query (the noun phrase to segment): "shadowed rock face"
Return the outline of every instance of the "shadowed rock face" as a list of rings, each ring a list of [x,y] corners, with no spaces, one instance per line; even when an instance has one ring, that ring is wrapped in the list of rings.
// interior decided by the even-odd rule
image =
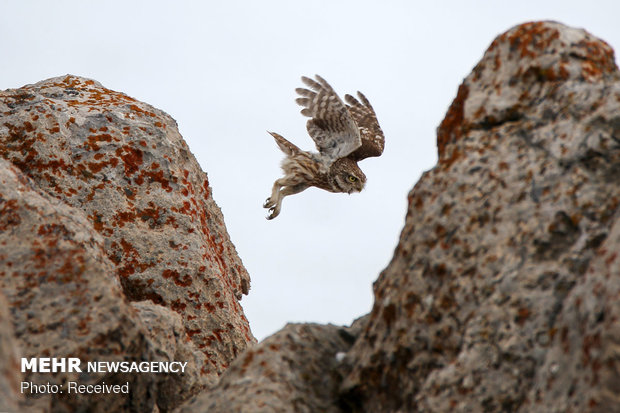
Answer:
[[[341,378],[338,368],[343,362],[341,358],[350,347],[355,336],[356,327],[349,329],[331,325],[303,324],[289,324],[281,330],[245,352],[238,358],[224,374],[217,386],[196,397],[184,405],[180,412],[186,413],[201,412],[219,413],[238,412],[258,413],[281,412],[312,412],[335,413],[340,412],[338,400],[338,388]]]
[[[175,121],[165,113],[125,95],[103,87],[95,81],[68,75],[0,93],[0,174],[0,286],[8,301],[23,357],[81,357],[83,361],[104,360],[104,356],[142,360],[188,360],[188,374],[166,378],[165,392],[156,390],[160,383],[155,375],[140,375],[142,396],[137,391],[122,406],[143,411],[159,396],[158,406],[165,411],[218,378],[232,360],[254,340],[238,300],[249,291],[249,278],[226,232],[221,213],[212,197],[207,178],[178,132]],[[85,398],[75,406],[89,406]]]

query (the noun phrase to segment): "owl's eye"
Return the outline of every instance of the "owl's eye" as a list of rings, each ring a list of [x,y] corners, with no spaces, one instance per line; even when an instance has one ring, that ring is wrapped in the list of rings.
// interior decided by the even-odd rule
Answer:
[[[349,181],[353,183],[357,181],[359,179],[354,176],[350,175],[349,174],[348,179]]]

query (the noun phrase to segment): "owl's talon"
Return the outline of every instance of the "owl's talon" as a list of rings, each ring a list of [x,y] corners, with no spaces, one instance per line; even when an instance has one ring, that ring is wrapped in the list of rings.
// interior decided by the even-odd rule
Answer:
[[[269,208],[269,214],[266,218],[269,220],[271,220],[278,216],[280,211],[278,207],[276,206],[272,206],[274,207]]]
[[[263,205],[263,208],[271,208],[273,206],[273,202],[272,202],[271,198],[267,198]]]

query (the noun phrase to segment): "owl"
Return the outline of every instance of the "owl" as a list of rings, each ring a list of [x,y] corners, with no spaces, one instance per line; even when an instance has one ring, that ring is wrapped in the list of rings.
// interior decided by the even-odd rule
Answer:
[[[302,81],[308,88],[297,88],[296,92],[300,95],[295,101],[302,107],[301,114],[310,118],[306,125],[308,133],[315,143],[319,153],[304,151],[275,132],[270,132],[279,147],[286,156],[281,165],[284,176],[275,181],[270,196],[262,206],[270,211],[266,219],[273,219],[279,215],[284,197],[299,193],[310,187],[315,187],[335,193],[348,193],[359,192],[365,187],[366,177],[356,163],[368,157],[380,156],[384,149],[384,135],[379,125],[374,111],[368,100],[361,92],[357,91],[358,99],[350,95],[345,95],[346,105],[333,89],[322,77],[315,75],[315,79],[302,76]]]

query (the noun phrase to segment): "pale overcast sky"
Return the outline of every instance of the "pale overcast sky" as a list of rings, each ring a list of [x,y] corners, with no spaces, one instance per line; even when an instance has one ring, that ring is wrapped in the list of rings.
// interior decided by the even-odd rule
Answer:
[[[222,209],[228,230],[252,279],[251,293],[241,301],[254,333],[259,340],[281,328],[287,322],[312,322],[346,324],[371,310],[373,282],[390,261],[404,222],[407,194],[423,172],[436,163],[435,131],[462,82],[496,36],[519,23],[535,20],[554,20],[587,30],[616,48],[620,47],[620,2],[614,1],[391,1],[190,1],[57,1],[0,0],[0,89],[14,88],[66,73],[87,77],[162,109],[175,118],[188,145],[208,175],[215,200]],[[266,130],[277,131],[304,149],[314,149],[294,99],[301,75],[321,74],[341,94],[362,90],[373,104],[387,139],[384,155],[359,163],[369,180],[362,194],[334,194],[312,189],[285,199],[280,217],[267,222],[262,205],[280,171],[279,164],[283,156]]]

